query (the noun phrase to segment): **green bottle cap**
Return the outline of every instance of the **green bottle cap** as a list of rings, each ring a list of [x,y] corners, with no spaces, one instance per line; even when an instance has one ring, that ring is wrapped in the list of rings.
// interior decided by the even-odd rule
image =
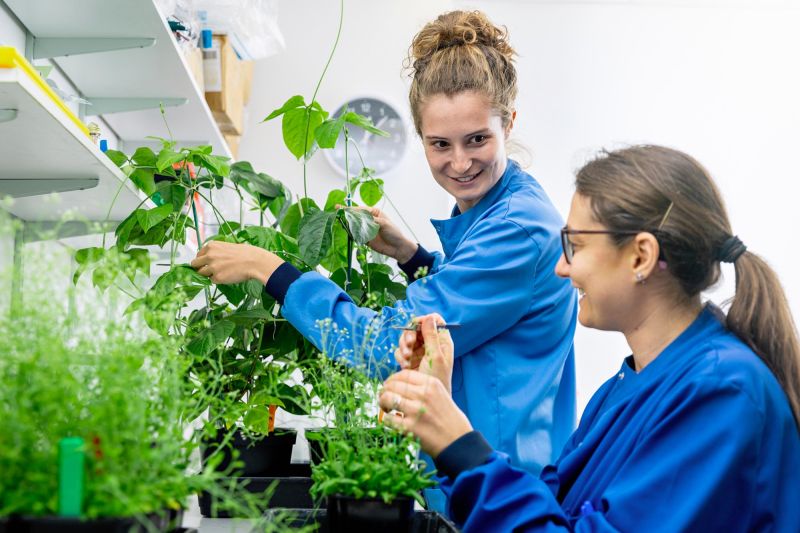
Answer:
[[[67,517],[80,517],[82,513],[84,473],[84,440],[79,437],[64,437],[59,443],[59,515]]]

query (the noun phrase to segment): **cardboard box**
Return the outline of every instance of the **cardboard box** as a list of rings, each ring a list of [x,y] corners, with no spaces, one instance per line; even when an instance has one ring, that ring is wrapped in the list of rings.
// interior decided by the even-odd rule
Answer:
[[[239,144],[242,137],[238,135],[224,134],[223,132],[223,137],[229,148],[232,154],[234,160],[238,160]]]
[[[254,66],[253,65],[253,61],[243,61],[241,62],[243,69],[243,78],[242,83],[244,94],[243,92],[244,103],[248,104],[250,100]]]
[[[223,35],[214,35],[213,39],[214,47],[219,50],[219,56],[221,73],[220,82],[220,91],[205,92],[206,100],[221,131],[226,134],[239,135],[243,134],[245,95],[249,95],[250,76],[247,74],[251,67],[238,59],[228,39]]]

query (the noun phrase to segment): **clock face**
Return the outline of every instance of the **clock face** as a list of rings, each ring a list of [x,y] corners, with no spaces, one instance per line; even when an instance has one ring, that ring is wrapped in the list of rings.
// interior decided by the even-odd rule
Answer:
[[[333,117],[338,117],[348,109],[371,119],[376,127],[389,133],[389,137],[378,136],[351,124],[347,125],[349,135],[351,142],[347,148],[348,176],[357,176],[363,166],[373,169],[377,175],[382,174],[396,166],[404,154],[407,140],[405,122],[393,107],[380,99],[366,97],[351,100],[337,110]],[[344,132],[342,132],[334,149],[324,151],[330,162],[340,173],[345,174],[345,151]],[[357,143],[358,151],[352,144]]]

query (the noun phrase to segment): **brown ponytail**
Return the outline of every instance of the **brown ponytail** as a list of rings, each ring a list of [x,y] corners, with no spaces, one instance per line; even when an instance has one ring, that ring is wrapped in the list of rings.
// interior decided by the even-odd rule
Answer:
[[[736,283],[736,291],[727,314],[727,327],[748,344],[768,365],[780,383],[788,398],[795,415],[795,419],[800,427],[800,348],[797,332],[783,288],[776,274],[762,258],[746,251],[735,263]]]
[[[747,251],[739,240],[733,236],[721,196],[709,174],[696,160],[677,150],[656,146],[637,146],[612,152],[606,152],[577,172],[576,189],[578,193],[589,198],[595,218],[611,230],[630,231],[650,230],[657,238],[669,271],[679,283],[685,298],[694,298],[717,281],[720,274],[720,260],[735,263],[736,290],[727,315],[726,326],[754,350],[772,371],[787,396],[797,424],[800,429],[800,342],[785,294],[776,274],[760,257]],[[620,246],[631,237],[620,236],[615,239]],[[669,217],[661,224],[667,209],[672,209]]]
[[[440,94],[451,96],[464,91],[476,91],[486,96],[495,111],[500,115],[504,128],[511,120],[517,91],[517,76],[513,61],[515,53],[509,43],[506,29],[494,26],[481,11],[453,11],[441,15],[426,25],[413,39],[406,62],[412,80],[409,98],[417,134],[421,134],[421,122],[420,109],[428,97]]]

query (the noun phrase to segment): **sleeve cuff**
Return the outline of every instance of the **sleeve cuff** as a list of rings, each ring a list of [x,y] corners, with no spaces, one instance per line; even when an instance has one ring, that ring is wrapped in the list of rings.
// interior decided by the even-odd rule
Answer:
[[[279,304],[283,305],[285,297],[291,284],[301,276],[302,272],[288,262],[284,262],[274,272],[267,281],[264,288],[266,292],[276,300]]]
[[[435,465],[439,474],[454,479],[463,472],[486,463],[489,459],[493,449],[481,434],[477,431],[472,431],[457,439],[442,451],[434,460]]]
[[[426,250],[422,245],[418,244],[418,248],[417,250],[410,260],[405,263],[398,263],[399,267],[408,277],[412,281],[417,279],[416,274],[420,268],[426,268],[430,271],[433,267],[435,260],[435,256]]]

